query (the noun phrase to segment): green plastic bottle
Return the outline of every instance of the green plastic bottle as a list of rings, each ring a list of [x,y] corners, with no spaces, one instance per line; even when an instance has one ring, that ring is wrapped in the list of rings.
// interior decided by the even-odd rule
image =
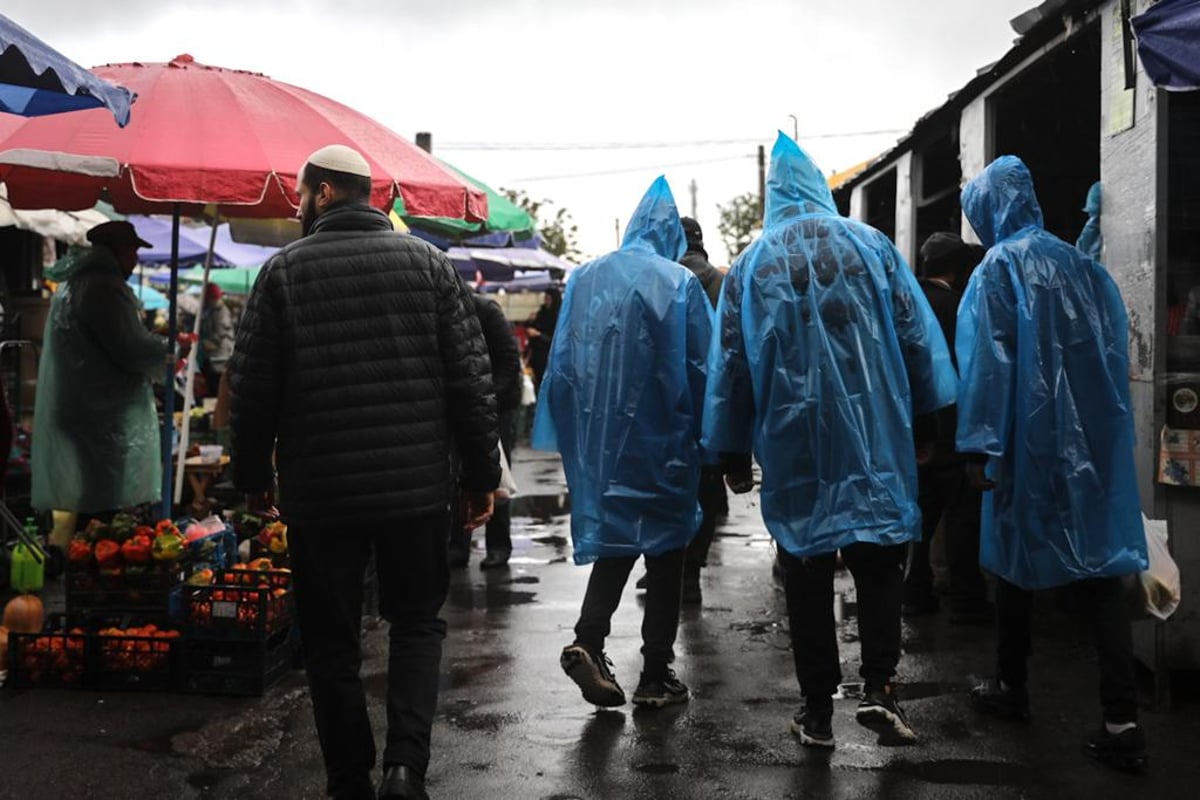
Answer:
[[[12,589],[17,592],[40,592],[44,585],[44,566],[43,559],[39,559],[32,549],[23,542],[18,542],[13,551],[11,565],[10,581]],[[27,518],[25,525],[25,531],[29,538],[36,541],[38,534],[36,522],[33,518]]]

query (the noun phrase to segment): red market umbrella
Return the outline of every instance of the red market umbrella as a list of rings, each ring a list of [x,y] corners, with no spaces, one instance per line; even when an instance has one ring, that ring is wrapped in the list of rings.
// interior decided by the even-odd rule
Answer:
[[[345,144],[361,152],[373,169],[372,205],[389,210],[398,198],[414,213],[484,222],[488,215],[486,193],[455,174],[414,145],[368,117],[320,95],[252,73],[203,65],[184,54],[167,63],[109,65],[92,70],[97,76],[120,84],[138,94],[138,112],[125,128],[113,128],[109,112],[99,109],[28,119],[0,119],[0,181],[7,186],[10,204],[16,209],[45,208],[76,210],[92,207],[103,196],[121,213],[174,213],[169,325],[171,337],[175,336],[178,265],[178,233],[181,213],[196,215],[213,206],[225,217],[291,218],[297,209],[296,174],[310,153],[328,144]],[[173,491],[171,450],[173,445],[174,375],[168,371],[164,407],[164,513],[169,516]]]
[[[109,112],[96,110],[24,120],[0,127],[0,181],[6,182],[13,207],[73,210],[92,207],[105,189],[121,213],[162,213],[166,204],[180,203],[182,213],[193,214],[209,204],[219,204],[223,216],[276,218],[293,216],[297,208],[296,173],[308,155],[326,144],[342,143],[362,152],[371,166],[373,178],[372,205],[387,210],[400,198],[410,213],[483,222],[488,216],[486,193],[386,127],[360,113],[321,95],[253,73],[202,65],[183,54],[169,63],[109,65],[93,69],[95,75],[129,88],[138,95],[138,111],[126,128],[113,128]],[[114,161],[120,167],[116,176],[97,174]],[[93,162],[90,169],[78,169],[79,163]]]

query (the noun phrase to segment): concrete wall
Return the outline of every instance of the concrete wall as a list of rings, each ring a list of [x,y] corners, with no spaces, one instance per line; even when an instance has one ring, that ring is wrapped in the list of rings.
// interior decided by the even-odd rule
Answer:
[[[1102,20],[1101,113],[1101,177],[1104,187],[1101,227],[1105,245],[1102,259],[1121,290],[1129,314],[1130,377],[1135,419],[1136,459],[1143,508],[1151,517],[1163,516],[1162,492],[1155,480],[1158,432],[1165,418],[1155,377],[1165,374],[1165,348],[1160,338],[1165,330],[1165,225],[1159,225],[1158,214],[1161,207],[1165,214],[1165,182],[1159,180],[1160,166],[1165,160],[1165,111],[1157,90],[1141,70],[1139,61],[1131,126],[1127,127],[1128,98],[1123,96],[1124,76],[1122,42],[1120,36],[1120,2],[1113,0],[1105,7]],[[1143,0],[1136,4],[1140,9],[1150,4]]]
[[[866,184],[859,184],[853,188],[850,203],[850,217],[864,222],[866,218]]]
[[[963,186],[982,172],[991,159],[990,150],[990,129],[988,115],[988,95],[984,94],[973,101],[963,110],[960,120],[960,160]],[[979,240],[964,213],[962,221],[962,236],[965,241],[978,244]]]
[[[917,264],[916,219],[916,206],[914,200],[918,190],[915,180],[918,176],[913,166],[920,158],[910,151],[903,154],[896,162],[897,177],[896,214],[896,225],[895,244],[909,265],[915,269]]]

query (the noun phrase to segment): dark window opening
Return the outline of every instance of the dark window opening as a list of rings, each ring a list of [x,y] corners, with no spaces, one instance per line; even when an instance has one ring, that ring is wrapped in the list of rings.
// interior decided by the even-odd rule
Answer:
[[[893,168],[864,186],[866,223],[883,233],[894,242],[896,233],[897,187],[897,170]]]
[[[1177,337],[1168,344],[1168,371],[1200,372],[1200,91],[1171,93],[1168,98],[1167,149],[1167,164],[1165,172],[1167,187],[1166,221],[1167,225],[1167,312],[1166,329],[1169,337]]]
[[[958,127],[953,127],[944,134],[919,151],[920,177],[916,199],[916,239],[918,247],[934,232],[960,233],[961,229],[961,210],[960,199],[962,174],[959,153]]]
[[[998,92],[994,100],[994,156],[1014,154],[1026,163],[1031,172],[1048,231],[1069,242],[1076,240],[1087,218],[1083,209],[1089,187],[1100,178],[1101,100],[1101,53],[1100,24],[1094,25],[1044,57]]]

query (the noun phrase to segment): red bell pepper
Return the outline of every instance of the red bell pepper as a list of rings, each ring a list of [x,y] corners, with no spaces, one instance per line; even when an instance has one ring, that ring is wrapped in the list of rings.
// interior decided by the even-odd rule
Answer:
[[[121,545],[114,541],[110,540],[101,540],[96,543],[94,550],[94,554],[97,562],[101,568],[107,568],[118,567],[121,563]]]
[[[68,558],[70,562],[77,564],[84,564],[90,561],[92,557],[92,544],[85,539],[81,538],[75,538],[70,541],[68,552]]]
[[[153,543],[148,535],[136,534],[121,545],[121,554],[126,562],[134,564],[147,562],[151,560]]]

